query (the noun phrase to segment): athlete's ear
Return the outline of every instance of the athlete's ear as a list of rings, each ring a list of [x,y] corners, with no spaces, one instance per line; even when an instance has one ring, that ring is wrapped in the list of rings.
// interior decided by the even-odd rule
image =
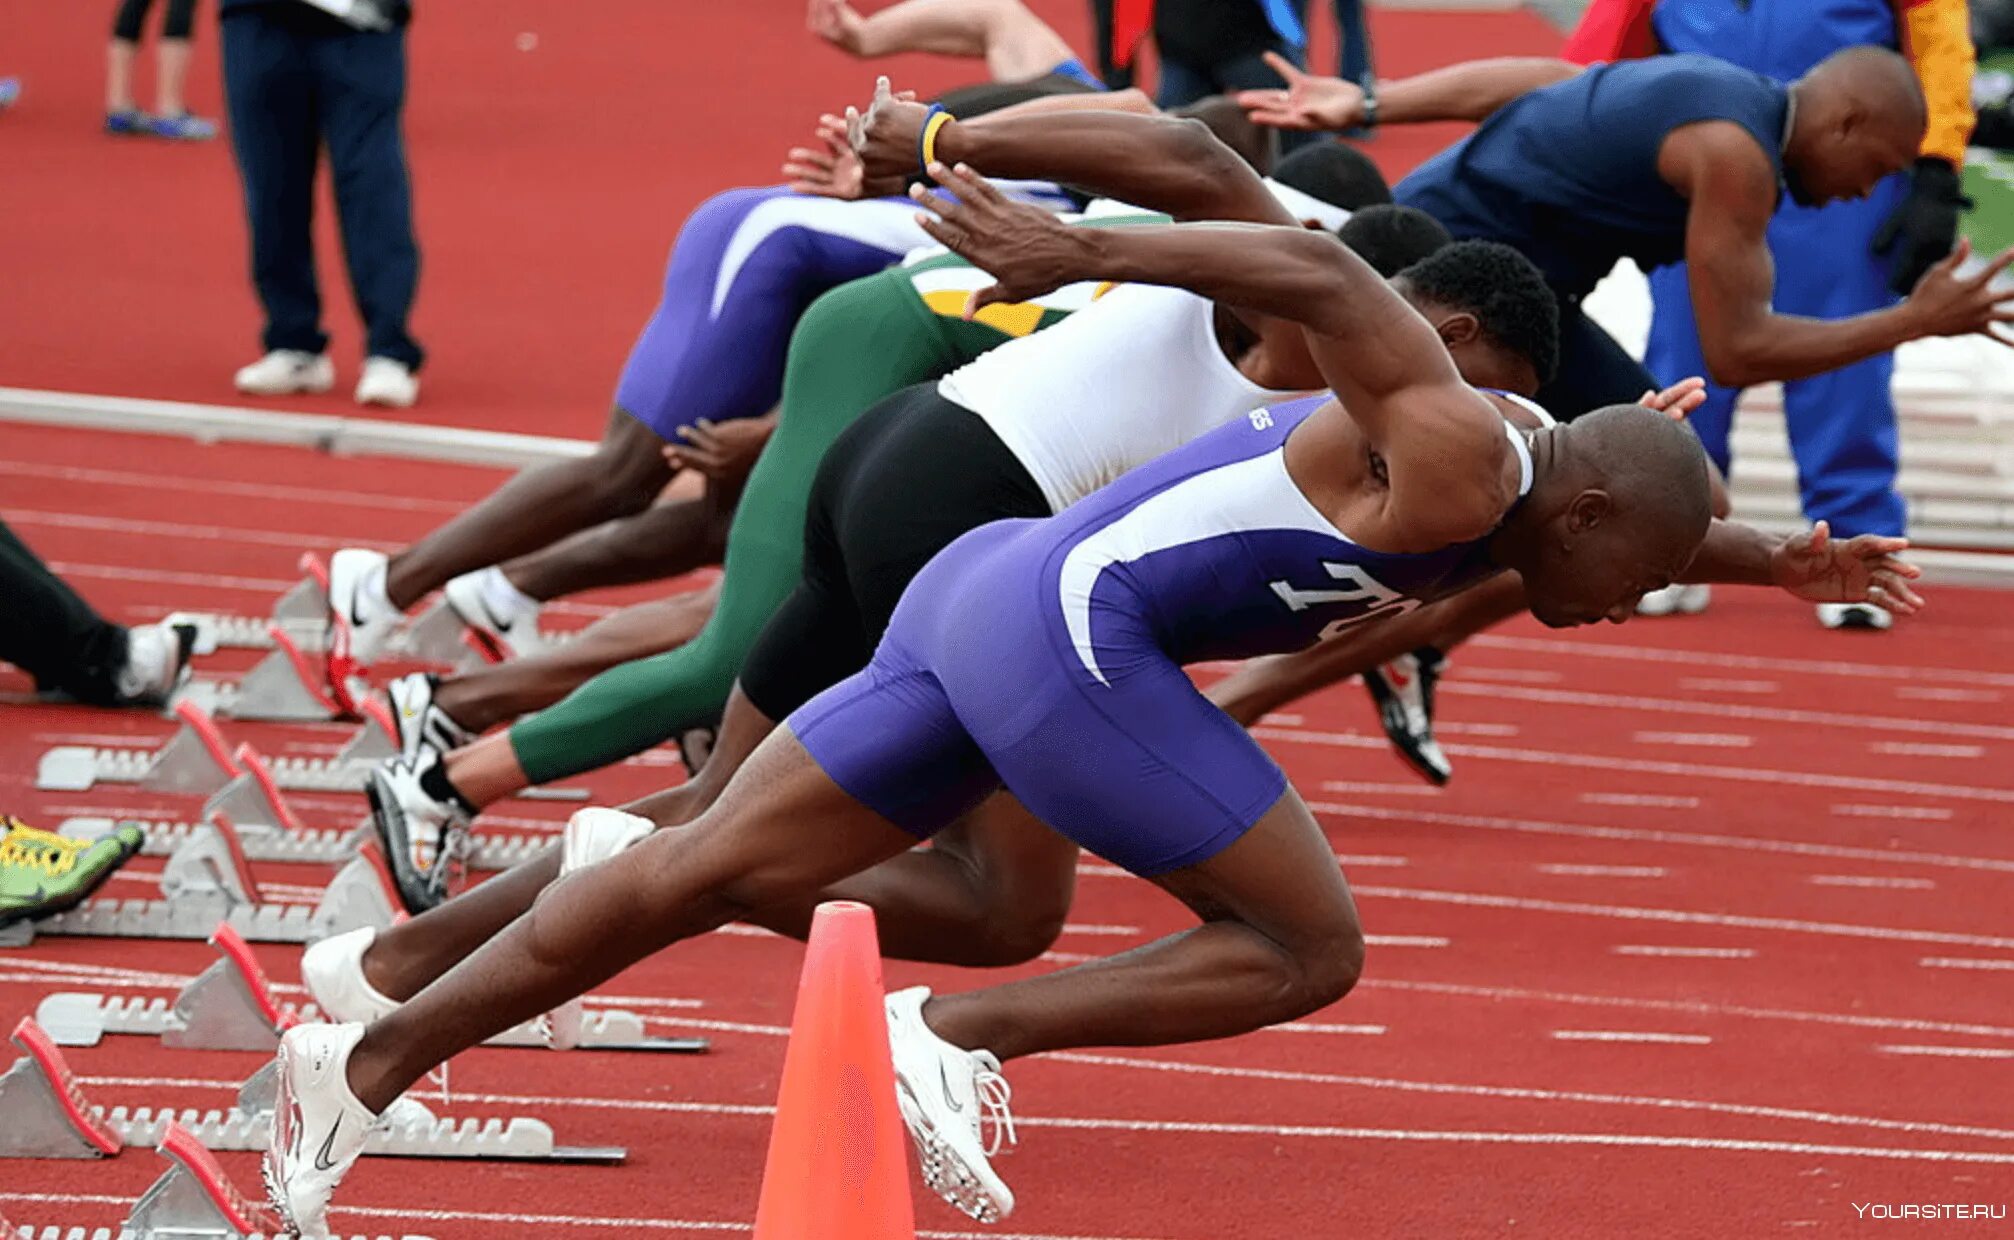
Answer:
[[[1480,322],[1475,314],[1464,311],[1451,314],[1437,321],[1435,327],[1444,345],[1451,349],[1474,341],[1480,334]]]
[[[1568,506],[1565,516],[1566,527],[1569,532],[1577,535],[1595,529],[1604,522],[1613,509],[1612,497],[1604,490],[1599,488],[1588,488],[1578,493]]]

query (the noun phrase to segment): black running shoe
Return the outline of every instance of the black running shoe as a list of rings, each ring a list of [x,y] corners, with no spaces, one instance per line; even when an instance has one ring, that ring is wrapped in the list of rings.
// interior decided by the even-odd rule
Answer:
[[[1377,707],[1385,734],[1405,761],[1423,777],[1436,786],[1445,786],[1452,776],[1452,766],[1433,734],[1434,691],[1444,663],[1444,656],[1433,648],[1425,647],[1392,660],[1364,674],[1363,679]]]

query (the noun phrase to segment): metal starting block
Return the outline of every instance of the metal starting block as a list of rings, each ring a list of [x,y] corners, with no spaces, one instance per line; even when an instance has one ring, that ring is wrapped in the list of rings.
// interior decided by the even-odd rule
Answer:
[[[107,1035],[159,1036],[165,1046],[182,1049],[274,1051],[283,1032],[298,1023],[324,1019],[314,1006],[281,1004],[247,943],[228,926],[219,926],[211,939],[221,958],[183,988],[174,1000],[79,992],[49,994],[38,1007],[36,1019],[57,1046],[95,1046]],[[623,1009],[591,1008],[586,1015],[579,1049],[702,1054],[711,1048],[707,1039],[656,1037],[647,1033],[643,1016]],[[488,1040],[484,1046],[547,1048],[539,1023],[533,1020]]]
[[[211,795],[240,773],[212,719],[195,702],[183,701],[173,711],[183,725],[160,751],[88,746],[60,746],[45,752],[38,765],[36,785],[39,789],[57,791],[85,791],[99,782],[132,783],[153,792]]]
[[[0,946],[25,946],[38,935],[191,940],[210,938],[223,924],[248,941],[304,943],[365,926],[388,927],[399,914],[391,878],[375,841],[367,841],[337,873],[316,905],[275,903],[264,900],[247,864],[247,855],[233,826],[219,815],[201,832],[191,834],[162,871],[162,899],[92,900],[52,917],[13,925],[0,932]]]
[[[354,717],[353,704],[370,696],[369,684],[353,676],[342,695],[332,692],[322,662],[297,641],[292,631],[274,622],[268,626],[268,653],[237,681],[191,679],[175,697],[195,701],[214,715],[247,720],[291,722],[319,722]]]
[[[297,831],[277,830],[267,826],[238,824],[238,833],[247,858],[252,861],[341,865],[356,855],[362,842],[375,836],[368,822],[351,829],[304,827]],[[486,872],[504,871],[534,857],[554,843],[558,835],[477,833],[467,862],[469,869]],[[161,822],[132,820],[147,835],[140,855],[170,856],[191,837],[212,830],[210,822]],[[121,819],[72,817],[58,825],[57,832],[71,838],[98,839],[122,825]]]

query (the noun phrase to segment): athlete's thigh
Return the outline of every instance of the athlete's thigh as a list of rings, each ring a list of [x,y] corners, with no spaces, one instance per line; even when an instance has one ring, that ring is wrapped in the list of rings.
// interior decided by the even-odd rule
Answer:
[[[1244,923],[1289,949],[1343,952],[1361,950],[1360,920],[1350,891],[1334,853],[1311,810],[1290,786],[1250,829],[1218,854],[1196,864],[1158,876],[1155,881],[1206,920],[1233,920]]]
[[[1075,869],[1080,850],[1074,842],[1047,826],[1010,793],[1001,791],[987,798],[971,812],[933,837],[932,848],[960,856],[977,872],[1002,903],[1018,908],[1067,910],[1075,885]]]

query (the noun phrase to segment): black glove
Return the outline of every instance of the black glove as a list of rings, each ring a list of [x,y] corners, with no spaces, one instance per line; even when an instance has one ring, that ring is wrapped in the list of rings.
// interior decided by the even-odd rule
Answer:
[[[1915,162],[1908,197],[1884,223],[1874,238],[1872,250],[1877,255],[1895,254],[1890,286],[1897,295],[1907,296],[1930,267],[1950,254],[1956,242],[1960,212],[1971,209],[1974,203],[1961,192],[1959,173],[1947,160],[1926,155]]]

